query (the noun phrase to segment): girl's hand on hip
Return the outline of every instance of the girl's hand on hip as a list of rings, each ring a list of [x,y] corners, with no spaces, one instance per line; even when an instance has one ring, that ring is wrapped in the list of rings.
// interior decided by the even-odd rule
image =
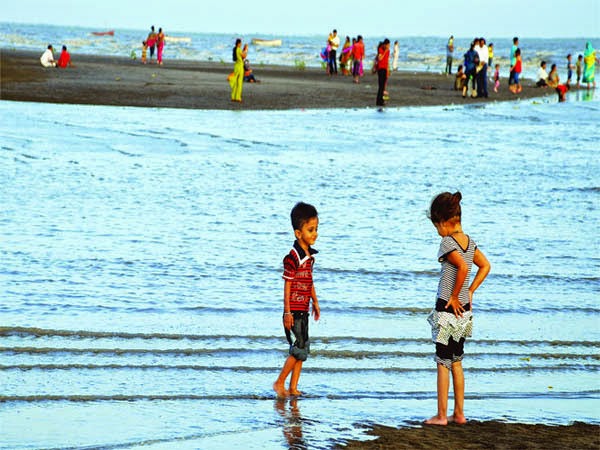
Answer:
[[[457,296],[451,296],[445,307],[446,309],[451,308],[451,310],[455,315],[458,319],[458,317],[463,317],[464,308],[460,303]]]

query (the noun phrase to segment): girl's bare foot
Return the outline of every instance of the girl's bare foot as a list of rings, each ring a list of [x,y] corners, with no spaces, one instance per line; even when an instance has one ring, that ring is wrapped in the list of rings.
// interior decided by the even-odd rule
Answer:
[[[437,415],[429,419],[424,422],[425,424],[430,425],[439,425],[444,426],[448,424],[448,418],[444,417],[441,417]]]
[[[462,425],[463,424],[467,423],[467,419],[462,415],[458,415],[454,414],[452,416],[448,416],[447,420],[449,424],[450,423],[454,423]]]
[[[290,391],[286,390],[284,384],[275,382],[273,385],[273,389],[277,395],[278,398],[284,398],[290,396]]]
[[[289,393],[290,395],[295,396],[300,396],[304,394],[300,391],[299,390],[290,388]]]

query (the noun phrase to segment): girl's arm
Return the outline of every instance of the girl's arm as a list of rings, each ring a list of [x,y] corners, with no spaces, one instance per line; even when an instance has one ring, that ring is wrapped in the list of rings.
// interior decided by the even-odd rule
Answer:
[[[312,312],[314,320],[319,320],[320,316],[320,309],[315,289],[314,284],[313,285],[311,295],[313,301],[312,302]]]
[[[285,329],[289,330],[293,326],[294,320],[293,316],[290,310],[290,304],[291,280],[285,280],[284,285],[284,305],[283,322]]]
[[[453,251],[447,255],[447,260],[457,268],[456,279],[452,293],[446,305],[446,309],[450,306],[456,317],[462,316],[462,312],[464,312],[464,308],[460,303],[458,296],[466,279],[468,272],[468,268],[466,263],[463,258],[459,255],[457,251]]]
[[[472,300],[473,294],[478,288],[482,283],[489,273],[491,268],[491,265],[483,253],[477,248],[474,255],[473,263],[479,268],[469,288],[469,298],[472,307]]]

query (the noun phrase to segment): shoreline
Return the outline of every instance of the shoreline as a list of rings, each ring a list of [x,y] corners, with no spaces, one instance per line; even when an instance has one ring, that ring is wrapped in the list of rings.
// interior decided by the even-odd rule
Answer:
[[[22,50],[0,49],[0,100],[79,104],[219,110],[269,110],[375,108],[378,78],[367,70],[359,85],[352,82],[352,76],[328,76],[322,69],[267,65],[254,66],[253,71],[260,83],[244,83],[242,104],[230,102],[230,88],[226,79],[233,67],[233,63],[209,62],[186,60],[166,60],[165,65],[147,64],[125,57],[72,54],[73,67],[63,69],[43,68],[39,62],[40,52]],[[455,76],[427,72],[397,72],[393,72],[387,84],[390,97],[387,107],[424,106],[443,106],[488,103],[529,99],[556,95],[554,90],[537,88],[531,80],[524,80],[522,93],[515,95],[508,90],[506,78],[501,79],[500,93],[493,93],[493,83],[488,83],[489,98],[462,98],[461,93],[453,89]]]
[[[335,449],[360,450],[391,450],[434,449],[491,449],[500,450],[517,449],[521,450],[554,449],[600,449],[600,425],[577,422],[567,425],[556,425],[509,423],[494,421],[470,421],[464,425],[451,424],[447,426],[422,426],[393,428],[388,426],[374,425],[366,432],[375,439],[368,441],[353,440],[336,446]]]

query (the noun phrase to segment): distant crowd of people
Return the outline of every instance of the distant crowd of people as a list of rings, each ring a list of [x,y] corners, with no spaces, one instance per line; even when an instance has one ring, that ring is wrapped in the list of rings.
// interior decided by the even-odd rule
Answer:
[[[464,63],[458,66],[455,81],[455,89],[462,91],[463,98],[467,97],[470,84],[472,97],[488,97],[487,84],[487,78],[488,67],[492,67],[494,46],[492,42],[487,46],[484,38],[475,38],[472,42],[469,49],[464,55]],[[537,74],[536,87],[549,87],[555,89],[560,101],[564,101],[566,93],[571,87],[574,71],[576,75],[576,86],[580,88],[580,82],[586,83],[589,90],[592,85],[595,89],[595,67],[597,60],[595,50],[590,42],[587,42],[585,52],[578,56],[576,64],[573,64],[571,54],[566,55],[567,81],[561,84],[558,73],[557,64],[552,64],[550,73],[546,72],[547,61],[541,61]],[[523,67],[523,61],[518,37],[514,37],[510,53],[510,65],[508,82],[509,90],[515,94],[522,92],[521,75]],[[446,46],[446,66],[444,72],[449,75],[452,73],[452,67],[454,47],[454,37],[450,36]],[[498,92],[500,84],[500,66],[496,63],[493,77],[494,85],[494,91]]]
[[[372,63],[371,72],[378,75],[378,90],[376,100],[376,106],[384,106],[385,102],[389,100],[389,95],[386,89],[387,85],[387,81],[392,70],[398,70],[399,46],[398,41],[395,41],[393,48],[393,54],[390,55],[390,48],[391,42],[386,38],[378,43],[376,55]],[[364,68],[365,48],[364,41],[362,35],[358,35],[352,38],[346,37],[339,56],[340,68],[343,75],[352,76],[354,83],[359,84],[365,72]],[[340,39],[336,28],[327,37],[326,45],[322,50],[320,55],[325,66],[326,72],[329,76],[334,76],[338,75],[338,65],[337,67],[338,55],[337,53],[340,46]],[[392,57],[392,66],[390,71],[390,56]]]
[[[471,97],[488,98],[488,75],[493,68],[493,90],[497,93],[500,87],[500,65],[494,62],[494,43],[486,43],[486,38],[478,37],[473,40],[458,67],[455,76],[454,89],[462,92],[462,98]],[[535,85],[541,88],[551,88],[556,90],[561,101],[565,100],[565,94],[571,87],[574,79],[578,88],[584,83],[588,89],[596,86],[595,79],[596,64],[598,59],[591,42],[587,42],[584,53],[578,55],[575,63],[570,52],[566,57],[567,80],[561,83],[556,62],[551,64],[549,74],[547,71],[548,61],[541,61]],[[364,74],[365,45],[362,35],[351,38],[347,35],[342,46],[337,30],[333,29],[327,38],[326,45],[320,53],[328,76],[338,76],[338,61],[342,75],[352,76],[353,82],[359,84]],[[395,40],[392,52],[390,40],[386,38],[378,43],[376,55],[372,62],[371,71],[378,79],[378,89],[376,99],[376,106],[384,106],[389,97],[387,90],[387,82],[392,71],[398,71],[399,43]],[[241,46],[241,39],[238,39],[233,49],[234,70],[228,78],[232,91],[231,101],[241,102],[242,82],[258,82],[247,58],[248,45]],[[162,66],[165,41],[165,35],[161,27],[157,33],[153,24],[146,38],[142,43],[142,64],[152,63],[156,52],[156,63]],[[522,92],[521,76],[523,69],[523,60],[518,37],[514,37],[510,53],[510,63],[508,85],[510,92],[517,94]],[[59,58],[55,59],[53,46],[50,44],[41,56],[40,61],[43,67],[56,67],[65,68],[73,65],[67,48],[64,44]],[[446,60],[444,74],[452,75],[455,47],[454,36],[450,36],[446,44]],[[390,69],[390,56],[392,60]]]

